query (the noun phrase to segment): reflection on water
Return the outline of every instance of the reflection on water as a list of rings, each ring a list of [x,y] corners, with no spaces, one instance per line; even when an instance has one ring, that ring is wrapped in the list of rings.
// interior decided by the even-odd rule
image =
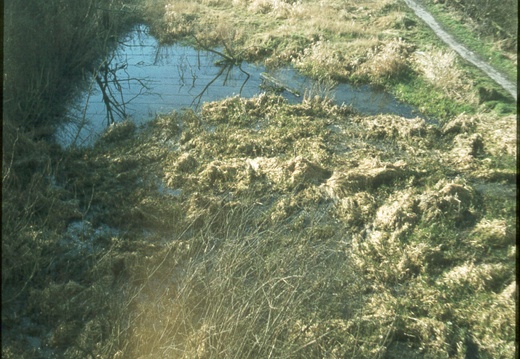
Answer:
[[[366,85],[356,87],[348,84],[340,84],[336,85],[332,88],[328,88],[327,84],[321,84],[316,81],[304,76],[300,74],[292,68],[285,68],[274,71],[272,76],[280,80],[281,83],[287,84],[290,88],[295,89],[302,95],[306,92],[327,93],[336,103],[350,105],[358,112],[366,115],[393,114],[408,118],[414,118],[420,116],[417,110],[413,107],[397,101],[393,95]],[[284,94],[291,102],[296,102],[301,101],[301,96],[297,97],[290,93]]]
[[[118,102],[125,104],[123,109],[126,115],[139,124],[152,118],[158,113],[165,113],[186,108],[198,109],[203,102],[220,100],[233,95],[252,97],[263,92],[265,77],[261,75],[266,72],[265,67],[244,62],[240,66],[216,64],[221,58],[215,53],[177,44],[168,46],[160,46],[155,38],[149,35],[146,26],[139,26],[126,37],[109,64],[110,68],[118,70],[113,72],[118,81],[112,89]],[[379,91],[375,91],[367,86],[355,87],[345,84],[341,84],[330,90],[337,103],[351,105],[359,112],[371,115],[383,113],[391,113],[410,118],[417,116],[412,107],[397,102],[393,96]],[[67,126],[58,135],[61,143],[68,146],[78,134],[77,145],[92,143],[95,137],[105,129],[107,122],[106,109],[102,94],[96,86],[92,86],[92,91],[87,92],[79,102],[76,108],[71,110],[71,116],[79,122],[86,118],[89,123],[84,125],[79,133],[77,126]],[[316,87],[316,82],[299,74],[293,68],[284,68],[268,73],[268,77],[279,79],[286,87],[295,91],[283,91],[283,95],[292,103],[301,102],[304,93]],[[295,93],[303,94],[296,97]]]

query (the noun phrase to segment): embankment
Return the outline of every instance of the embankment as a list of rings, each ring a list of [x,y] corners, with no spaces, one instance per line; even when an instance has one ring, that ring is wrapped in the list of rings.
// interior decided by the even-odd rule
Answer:
[[[456,41],[454,37],[444,30],[431,14],[423,7],[413,0],[405,0],[405,2],[414,12],[418,17],[422,20],[434,31],[437,36],[461,56],[465,60],[471,63],[480,69],[500,86],[513,96],[516,101],[517,99],[517,85],[511,82],[502,74],[490,65],[478,57],[475,53]]]

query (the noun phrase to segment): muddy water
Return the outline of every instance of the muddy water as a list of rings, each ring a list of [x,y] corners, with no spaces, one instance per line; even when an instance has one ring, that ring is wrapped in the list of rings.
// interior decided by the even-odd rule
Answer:
[[[329,95],[339,104],[351,105],[359,112],[370,115],[381,114],[396,114],[410,119],[419,115],[411,106],[400,103],[391,95],[374,89],[368,86],[354,87],[347,84],[342,84],[332,87],[318,83],[299,74],[293,68],[286,68],[269,71],[263,66],[243,62],[240,66],[221,64],[222,57],[213,52],[197,50],[191,47],[178,44],[167,46],[160,46],[155,38],[151,36],[145,26],[139,26],[121,41],[121,45],[109,61],[109,68],[114,70],[108,80],[117,79],[117,82],[111,82],[107,88],[114,100],[123,106],[124,114],[115,114],[115,120],[121,120],[125,117],[130,118],[137,123],[142,123],[152,118],[159,113],[165,113],[186,108],[198,110],[204,102],[213,101],[236,95],[252,97],[275,87],[292,103],[301,102],[305,94]],[[75,123],[65,127],[58,134],[59,140],[65,147],[71,144],[82,145],[91,144],[107,126],[107,113],[102,93],[93,78],[91,90],[86,92],[70,112],[70,116]],[[276,79],[274,83],[268,79]]]

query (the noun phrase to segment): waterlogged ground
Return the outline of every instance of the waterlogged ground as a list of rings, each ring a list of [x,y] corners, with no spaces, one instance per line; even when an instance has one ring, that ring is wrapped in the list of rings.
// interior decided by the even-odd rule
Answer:
[[[299,104],[273,94],[260,94],[251,98],[235,97],[202,104],[199,112],[189,110],[160,114],[141,126],[129,121],[111,126],[92,147],[63,149],[20,137],[17,149],[31,154],[25,162],[12,165],[18,172],[38,166],[57,169],[32,177],[25,192],[8,172],[3,177],[12,184],[3,199],[3,230],[17,246],[3,246],[3,276],[21,279],[3,290],[2,331],[2,355],[7,358],[266,358],[449,358],[510,358],[515,351],[516,169],[516,117],[474,105],[470,113],[443,114],[438,123],[395,115],[365,115],[321,97],[307,97]],[[178,36],[198,18],[188,17],[194,8],[202,18],[225,10],[230,19],[247,8],[253,17],[280,23],[279,32],[293,31],[298,19],[308,25],[312,18],[305,11],[316,9],[316,2],[232,1],[239,13],[231,13],[227,1],[193,1],[163,8],[171,22],[169,36]],[[474,89],[464,93],[463,72],[451,54],[433,46],[423,53],[398,40],[385,38],[365,61],[372,65],[384,58],[422,70],[420,83],[444,79],[444,95],[461,102],[472,98]],[[351,6],[323,0],[322,14],[339,14],[356,28],[377,16],[378,23],[405,24],[411,19],[392,1]],[[312,61],[335,46],[317,41],[303,46],[297,66],[323,69]],[[47,151],[60,160],[50,163],[38,155]],[[278,62],[282,47],[273,47],[270,60]],[[331,20],[321,28],[325,34],[336,22]],[[448,77],[435,59],[449,65]],[[435,95],[440,87],[433,84],[426,89]],[[331,65],[326,71],[338,73],[341,69]],[[374,83],[383,78],[372,72]],[[251,41],[269,41],[251,36]]]
[[[301,104],[289,104],[280,96],[262,95],[251,99],[235,98],[204,104],[200,116],[190,111],[159,116],[140,130],[130,121],[111,127],[93,147],[70,152],[62,174],[66,189],[57,189],[66,199],[73,191],[77,202],[63,204],[55,225],[65,224],[67,243],[47,232],[48,245],[55,250],[49,287],[31,289],[29,307],[42,315],[24,324],[31,335],[25,338],[35,356],[57,351],[67,357],[82,357],[84,346],[100,357],[235,357],[321,357],[329,353],[335,357],[461,357],[472,351],[484,357],[508,357],[514,350],[514,322],[515,214],[516,193],[514,117],[460,115],[440,127],[421,120],[387,115],[360,116],[326,101],[306,101]],[[16,318],[7,316],[6,322],[16,323]]]
[[[147,26],[141,24],[120,39],[120,45],[108,59],[108,68],[113,69],[107,91],[114,100],[113,108],[119,105],[121,112],[114,111],[116,121],[130,119],[138,124],[148,121],[157,114],[170,112],[174,110],[191,109],[198,111],[203,103],[223,99],[236,95],[249,98],[267,91],[280,93],[292,103],[300,103],[304,97],[327,96],[339,104],[351,105],[358,112],[371,115],[393,113],[410,119],[421,115],[416,108],[398,101],[391,94],[368,85],[354,86],[345,83],[339,84],[333,81],[320,81],[304,76],[291,66],[267,69],[264,65],[245,62],[233,63],[227,62],[222,48],[205,50],[182,44],[162,45],[150,34]],[[102,93],[94,81],[69,112],[74,121],[61,129],[58,135],[59,140],[64,146],[77,145],[92,145],[106,127],[108,119],[107,110]]]

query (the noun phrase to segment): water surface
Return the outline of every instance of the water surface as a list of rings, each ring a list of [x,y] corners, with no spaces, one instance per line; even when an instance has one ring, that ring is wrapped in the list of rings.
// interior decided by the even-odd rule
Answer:
[[[260,94],[273,85],[265,78],[275,78],[286,87],[295,91],[281,91],[291,104],[301,102],[305,93],[327,92],[337,103],[349,105],[361,113],[369,115],[386,114],[395,114],[408,118],[419,116],[414,108],[399,102],[391,95],[368,86],[355,87],[347,84],[340,84],[332,88],[323,89],[322,85],[300,74],[291,67],[268,71],[264,66],[242,62],[240,66],[228,64],[218,64],[222,57],[211,51],[197,50],[191,47],[178,44],[161,47],[145,26],[139,26],[121,40],[121,44],[110,60],[108,67],[114,69],[111,80],[118,79],[108,87],[114,99],[121,104],[124,114],[116,115],[116,121],[127,117],[140,124],[151,119],[158,113],[166,113],[187,108],[198,110],[204,102],[220,100],[230,96],[238,95],[249,98]],[[78,126],[70,125],[58,133],[61,144],[70,145],[77,136],[76,145],[90,144],[107,126],[107,113],[102,93],[93,79],[91,91],[87,91],[69,114],[77,122],[84,124],[78,133]]]

